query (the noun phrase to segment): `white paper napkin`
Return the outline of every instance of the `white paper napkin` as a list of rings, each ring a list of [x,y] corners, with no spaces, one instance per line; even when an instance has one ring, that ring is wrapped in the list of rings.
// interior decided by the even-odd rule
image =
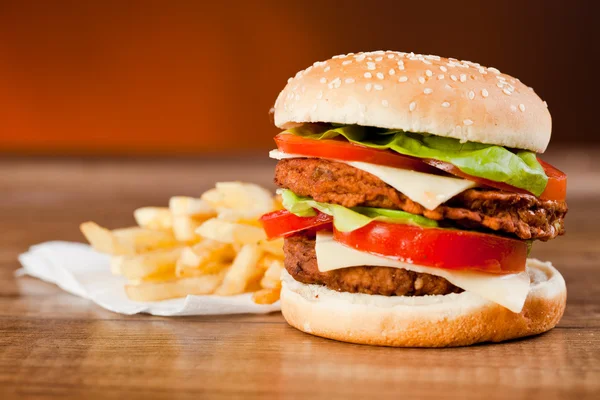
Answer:
[[[103,308],[118,313],[129,315],[139,313],[145,313],[162,316],[211,315],[252,313],[261,314],[280,310],[279,302],[271,305],[258,305],[253,302],[249,293],[235,296],[201,296],[189,295],[185,298],[154,302],[135,302],[128,299],[124,291],[125,278],[113,275],[109,268],[109,256],[94,251],[90,246],[84,244],[58,241],[52,241],[33,246],[27,252],[20,255],[19,260],[23,268],[16,272],[21,275],[29,275],[57,285],[64,290],[75,295],[89,299]]]

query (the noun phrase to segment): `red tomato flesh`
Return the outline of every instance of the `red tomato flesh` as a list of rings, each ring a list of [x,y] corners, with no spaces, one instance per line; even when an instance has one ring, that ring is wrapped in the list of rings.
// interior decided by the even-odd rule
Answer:
[[[280,210],[265,214],[260,219],[268,239],[273,239],[281,237],[286,237],[298,232],[319,227],[330,230],[332,224],[333,218],[326,214],[319,212],[315,217],[300,217],[293,214],[286,210]]]
[[[333,231],[335,239],[341,243],[358,250],[405,261],[411,260],[414,264],[456,270],[474,270],[492,273],[512,273],[524,271],[527,254],[527,244],[523,241],[475,232],[434,228],[426,228],[409,225],[388,223],[375,221],[357,230],[350,232],[339,232],[332,227],[332,216],[321,213],[313,217],[299,217],[286,210],[281,210],[266,214],[260,219],[269,239],[290,236],[299,232],[314,232],[320,230]]]
[[[420,265],[453,270],[475,270],[490,273],[513,273],[525,271],[527,252],[527,244],[523,241],[478,232],[433,228],[425,228],[417,226],[387,223],[374,221],[364,227],[351,232],[341,232],[334,229],[334,236],[335,240],[357,250],[388,257]]]
[[[544,169],[546,174],[548,177],[548,182],[546,187],[544,191],[540,196],[541,199],[550,200],[556,200],[563,201],[566,199],[567,181],[567,175],[553,166],[538,158],[538,160]]]
[[[374,149],[342,140],[335,139],[319,140],[308,139],[290,134],[280,134],[275,137],[275,141],[279,150],[286,153],[306,156],[311,157],[322,158],[345,161],[357,161],[386,166],[417,171],[432,174],[441,174],[441,171],[424,163],[418,158],[402,155],[389,150]]]
[[[423,159],[402,155],[389,150],[374,149],[349,142],[345,140],[330,139],[326,140],[315,140],[289,134],[280,134],[274,137],[279,150],[286,153],[311,157],[347,161],[357,161],[439,175],[444,172],[476,182],[481,185],[516,193],[531,194],[527,191],[507,184],[473,176],[464,173],[455,166],[449,163],[430,159]],[[540,195],[540,199],[564,201],[566,197],[567,176],[559,170],[538,158],[548,177],[548,183],[544,192]]]

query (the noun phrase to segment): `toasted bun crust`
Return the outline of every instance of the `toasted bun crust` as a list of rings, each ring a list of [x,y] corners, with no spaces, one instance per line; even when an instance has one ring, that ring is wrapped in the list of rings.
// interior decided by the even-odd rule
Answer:
[[[545,332],[556,326],[563,314],[566,302],[566,288],[564,279],[551,264],[529,259],[527,268],[531,278],[530,291],[522,311],[518,314],[469,292],[439,296],[411,297],[390,297],[336,292],[319,285],[307,285],[296,281],[284,271],[281,298],[282,313],[289,324],[304,332],[323,337],[351,343],[404,347],[438,347],[463,346],[483,342],[498,342]]]
[[[378,51],[337,56],[327,61],[318,62],[295,75],[279,95],[274,106],[275,125],[283,129],[307,122],[325,122],[380,127],[449,137],[463,140],[544,152],[551,137],[551,117],[546,105],[533,90],[516,79],[497,70],[467,61],[389,51]]]

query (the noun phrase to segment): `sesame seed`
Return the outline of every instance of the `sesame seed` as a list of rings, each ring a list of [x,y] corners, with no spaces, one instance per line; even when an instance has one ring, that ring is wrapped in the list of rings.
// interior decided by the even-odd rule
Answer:
[[[482,89],[481,93],[483,97],[488,97],[489,94],[487,90],[486,89]]]
[[[495,85],[498,86],[496,87],[503,88],[504,84],[502,82],[499,82]]]
[[[450,76],[453,81],[457,81],[457,77],[454,75],[452,75]]]
[[[325,84],[327,81],[328,80],[324,77],[323,76],[320,80],[320,84],[321,83]]]
[[[372,74],[369,72],[365,72],[364,75],[364,77],[369,79],[372,78]]]
[[[505,88],[504,90],[503,88],[503,92],[508,95],[511,95],[511,91],[510,90]]]
[[[345,83],[350,84],[355,82],[354,78],[346,78],[345,81]]]
[[[444,74],[439,74],[437,77],[438,80],[443,80],[445,78]]]
[[[291,76],[289,79],[288,77],[287,83],[289,84],[293,79]]]
[[[388,59],[393,59],[394,58],[394,54],[388,54]]]
[[[474,91],[470,91],[468,95],[468,98],[471,100],[473,100],[475,96],[475,95]]]
[[[525,111],[525,105],[523,104],[519,104],[519,106],[518,106],[520,111],[523,112]]]
[[[424,84],[425,82],[425,78],[423,77],[419,77],[418,79],[419,83]]]
[[[497,69],[493,67],[489,67],[488,69],[487,67],[488,71],[492,72],[496,74],[500,74],[500,71]]]
[[[430,88],[426,88],[425,90],[424,88],[424,94],[430,94],[434,91]]]
[[[469,119],[465,119],[464,121],[463,119],[463,124],[467,126],[472,125],[473,123],[473,121]]]
[[[432,64],[430,61],[426,60],[422,60],[423,63],[430,65]]]
[[[414,101],[409,104],[409,109],[411,112],[415,110],[416,106],[416,104]]]
[[[506,78],[500,75],[496,75],[496,77],[497,79],[502,81],[506,81]]]
[[[347,61],[343,61],[342,64],[343,65],[345,66],[351,64],[352,62],[352,60],[345,60]]]
[[[367,83],[365,86],[365,88],[367,92],[371,91],[372,87],[372,84],[371,83]]]
[[[460,74],[460,81],[462,82],[466,82],[467,79],[466,74]]]
[[[377,62],[384,60],[383,59],[383,57],[378,57],[374,60]]]
[[[444,72],[446,72],[449,70],[444,66],[440,66],[440,70]]]
[[[389,104],[387,100],[383,99],[385,100],[382,100],[382,104],[384,107],[388,107]]]
[[[379,71],[376,75],[378,79],[383,80],[384,78],[384,74],[380,72]]]
[[[395,73],[395,71],[392,67],[389,71],[389,75],[394,75]]]
[[[545,101],[543,101],[544,106],[547,108],[548,108],[548,103]]]
[[[374,87],[374,89],[379,91],[382,90],[383,90],[383,86],[379,84],[375,84]]]
[[[450,103],[448,102],[443,102],[442,105],[442,107],[446,108],[450,107]]]
[[[451,85],[447,84],[445,86],[446,89],[452,89],[453,87]]]
[[[426,70],[426,76],[431,77],[433,76],[433,74],[431,70]]]
[[[324,68],[324,72],[328,72],[330,70],[330,66],[328,66]]]
[[[317,99],[322,99],[323,95],[323,91],[321,89],[317,95]]]
[[[399,78],[399,82],[404,82],[408,81],[408,77],[406,76],[402,76]]]
[[[374,62],[367,62],[367,68],[370,70],[375,70],[376,68],[376,66]]]
[[[366,55],[364,53],[356,56],[355,57],[356,61],[359,62],[363,61],[365,59]]]
[[[512,110],[513,112],[517,110],[517,107],[513,105],[510,105],[511,112]]]

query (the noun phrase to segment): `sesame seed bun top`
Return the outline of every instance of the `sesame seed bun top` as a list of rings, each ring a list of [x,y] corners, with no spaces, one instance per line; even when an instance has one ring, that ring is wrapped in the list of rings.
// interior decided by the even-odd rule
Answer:
[[[329,60],[316,63],[292,77],[277,99],[274,108],[275,125],[283,129],[307,122],[324,122],[370,126],[430,134],[477,142],[542,152],[546,150],[551,134],[551,118],[546,103],[539,98],[533,90],[516,79],[493,68],[488,68],[472,62],[434,56],[388,51],[377,51],[336,56]]]

